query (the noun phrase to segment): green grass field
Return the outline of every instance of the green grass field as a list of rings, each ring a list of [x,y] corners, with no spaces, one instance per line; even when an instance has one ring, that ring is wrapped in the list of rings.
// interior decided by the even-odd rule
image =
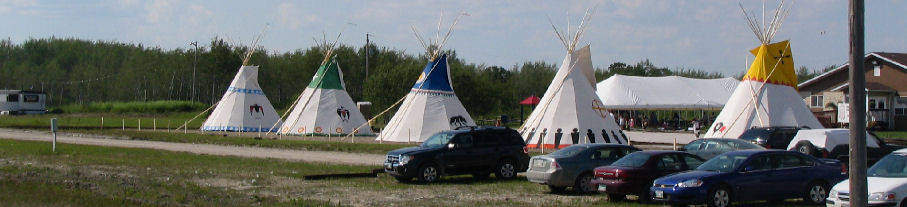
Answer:
[[[362,153],[383,154],[388,151],[405,147],[415,146],[411,144],[371,143],[354,143],[335,141],[301,140],[293,140],[253,139],[253,137],[229,136],[188,133],[171,133],[159,131],[142,131],[111,129],[107,130],[85,129],[79,130],[66,130],[70,132],[105,135],[109,136],[126,137],[132,139],[154,141],[185,143],[216,144],[221,145],[244,146],[249,146],[288,149],[349,152]]]
[[[376,178],[338,178],[319,180],[307,180],[302,176],[326,173],[366,172],[376,167],[302,163],[271,159],[260,159],[204,155],[154,150],[61,144],[56,153],[51,152],[47,142],[16,141],[0,139],[0,190],[0,199],[5,205],[18,206],[245,206],[253,205],[272,206],[510,206],[662,206],[655,204],[641,204],[630,202],[608,202],[602,195],[552,194],[543,186],[528,182],[524,178],[502,181],[494,179],[476,180],[469,176],[448,177],[436,184],[400,183],[383,174]],[[797,206],[795,201],[782,206]],[[747,206],[763,206],[758,203]]]
[[[198,113],[196,112],[184,112],[180,113],[144,114],[116,113],[56,114],[31,115],[9,116],[0,119],[0,127],[18,128],[47,129],[50,127],[50,121],[53,117],[58,119],[58,127],[61,129],[87,129],[85,128],[99,129],[102,127],[106,129],[120,129],[125,125],[126,128],[134,129],[140,126],[143,129],[151,129],[155,127],[158,129],[165,129],[169,128],[174,129],[182,125]],[[203,115],[188,123],[189,129],[198,129],[207,118]]]

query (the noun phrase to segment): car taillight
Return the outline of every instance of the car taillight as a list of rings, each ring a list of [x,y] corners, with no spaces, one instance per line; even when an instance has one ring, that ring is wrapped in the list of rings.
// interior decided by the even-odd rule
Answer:
[[[822,157],[824,158],[828,158],[829,156],[828,151],[824,150],[822,150]]]
[[[848,172],[848,168],[846,164],[842,163],[841,166],[841,174],[847,174]]]
[[[523,152],[527,154],[529,153],[529,149],[528,146],[524,146],[523,148]]]
[[[551,168],[560,169],[560,167],[557,163],[556,161],[552,161],[551,164]]]
[[[615,170],[614,172],[614,176],[617,178],[622,178],[621,175],[622,175],[620,170]]]

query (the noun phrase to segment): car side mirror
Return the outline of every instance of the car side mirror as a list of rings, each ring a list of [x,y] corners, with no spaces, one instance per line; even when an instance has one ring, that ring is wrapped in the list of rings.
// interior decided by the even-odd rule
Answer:
[[[456,144],[454,143],[449,143],[447,146],[448,149],[452,149],[456,148]]]

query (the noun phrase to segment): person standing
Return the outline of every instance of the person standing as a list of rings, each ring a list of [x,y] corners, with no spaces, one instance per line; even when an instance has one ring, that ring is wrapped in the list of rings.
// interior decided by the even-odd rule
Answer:
[[[699,134],[701,126],[701,124],[699,120],[695,118],[692,121],[692,125],[694,137],[699,138]]]

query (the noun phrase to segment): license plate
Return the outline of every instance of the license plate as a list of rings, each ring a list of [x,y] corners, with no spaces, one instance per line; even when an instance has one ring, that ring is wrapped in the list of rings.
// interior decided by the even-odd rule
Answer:
[[[664,192],[660,190],[655,190],[655,198],[664,198]]]
[[[598,186],[598,191],[603,192],[605,192],[607,188],[607,186],[603,184]]]
[[[541,160],[535,160],[533,164],[534,164],[535,167],[545,167],[545,161]]]

